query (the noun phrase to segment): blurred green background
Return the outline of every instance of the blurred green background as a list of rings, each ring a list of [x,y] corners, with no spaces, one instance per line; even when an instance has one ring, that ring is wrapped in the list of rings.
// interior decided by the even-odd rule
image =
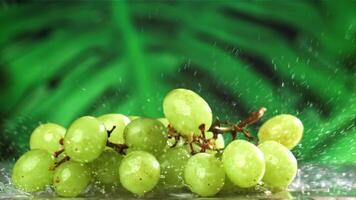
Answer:
[[[304,122],[305,132],[301,144],[293,151],[301,162],[309,162],[337,164],[356,163],[356,1],[164,1],[22,1],[0,0],[0,116],[0,155],[1,159],[12,159],[28,149],[28,139],[33,129],[41,123],[50,122],[57,123],[67,127],[73,120],[83,115],[99,115],[110,112],[151,117],[163,117],[162,102],[165,95],[169,90],[179,87],[192,89],[205,98],[212,108],[215,117],[237,122],[263,105],[269,109],[262,122],[275,114],[288,113],[298,116]],[[256,133],[261,122],[251,128],[251,132]]]

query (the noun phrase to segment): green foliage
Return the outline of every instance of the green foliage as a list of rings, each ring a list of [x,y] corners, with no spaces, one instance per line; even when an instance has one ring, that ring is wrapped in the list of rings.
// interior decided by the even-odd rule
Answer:
[[[67,127],[71,121],[83,115],[98,116],[109,112],[156,117],[162,117],[162,103],[164,95],[173,88],[184,87],[194,90],[207,100],[215,116],[233,121],[240,120],[250,112],[262,106],[268,107],[268,111],[263,121],[276,114],[289,113],[298,116],[304,124],[305,132],[302,142],[294,151],[299,160],[333,163],[356,162],[356,132],[355,59],[356,1],[350,1],[237,1],[212,1],[193,3],[188,1],[170,2],[115,1],[91,2],[52,2],[34,1],[30,3],[11,3],[1,0],[0,21],[0,77],[1,85],[0,112],[2,120],[1,141],[2,157],[12,157],[21,153],[27,148],[29,135],[39,122],[53,122]],[[257,126],[250,129],[255,133]]]

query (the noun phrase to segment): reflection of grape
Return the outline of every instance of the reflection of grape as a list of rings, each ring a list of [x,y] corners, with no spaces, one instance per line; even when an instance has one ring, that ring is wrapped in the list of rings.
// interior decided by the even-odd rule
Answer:
[[[297,161],[293,154],[284,146],[274,141],[267,141],[262,143],[258,146],[263,153],[266,161],[266,170],[265,174],[263,178],[263,182],[268,186],[272,188],[282,189],[288,186],[293,180],[296,175],[297,169]]]
[[[140,119],[133,120],[126,128],[124,133],[124,137],[125,141],[129,148],[135,150],[139,150],[146,151],[155,155],[160,155],[165,147],[167,143],[167,136],[166,129],[163,124],[158,121],[158,120],[146,118],[138,118]]]
[[[107,139],[107,133],[103,124],[93,117],[87,116],[78,119],[71,124],[65,136],[64,140],[64,144],[65,152],[69,157],[75,161],[82,162],[89,162],[97,158],[101,154],[104,149],[106,145]]]
[[[184,148],[179,147],[181,148],[173,148],[167,149],[167,151],[161,156],[159,160],[161,167],[161,182],[166,186],[178,187],[183,186],[183,173],[184,167],[186,164],[190,155],[188,151]]]
[[[187,163],[184,170],[184,176],[185,182],[188,186],[192,192],[196,193],[201,196],[213,196],[220,191],[224,184],[225,178],[225,174],[222,163],[216,159],[214,155],[206,153],[198,153],[190,158]]]
[[[93,175],[100,184],[112,184],[119,183],[119,170],[118,170],[122,157],[122,156],[113,150],[108,148],[96,159],[91,163],[90,164],[92,172]]]
[[[228,145],[224,151],[222,159],[223,161],[225,171],[230,180],[236,185],[243,188],[251,187],[256,185],[262,178],[264,174],[265,170],[265,163],[264,158],[262,153],[256,146],[251,143],[244,140],[235,140]]]
[[[53,175],[53,171],[51,169],[54,165],[54,160],[52,156],[48,151],[40,149],[36,149],[28,152],[23,155],[18,159],[13,168],[12,173],[12,181],[14,185],[18,188],[27,192],[31,192],[43,189],[47,185],[51,183]]]
[[[163,107],[165,116],[173,127],[179,132],[183,135],[188,136],[194,135],[198,136],[202,134],[198,126],[205,125],[206,130],[209,129],[212,123],[212,112],[209,106],[206,101],[197,94],[192,91],[184,89],[175,89],[168,93],[164,100]]]
[[[257,187],[243,188],[239,187],[235,185],[234,184],[227,176],[225,179],[225,183],[221,191],[219,192],[222,194],[251,194],[260,192],[262,192],[258,190]]]
[[[260,142],[271,140],[277,141],[285,146],[289,149],[291,149],[297,145],[301,139],[302,138],[303,130],[303,125],[301,121],[296,117],[291,115],[286,114],[282,114],[274,117],[270,119],[263,124],[259,130],[258,135]]]
[[[160,165],[154,156],[149,153],[142,151],[133,151],[126,156],[121,162],[119,170],[120,181],[124,188],[135,194],[142,195],[147,192],[151,191],[157,184],[159,180],[160,176]]]
[[[64,136],[66,131],[67,130],[63,127],[59,125],[51,123],[46,123],[48,124],[43,124],[37,127],[32,133],[30,139],[30,149],[43,149],[48,151],[51,153],[53,153],[62,149],[63,147],[59,142]]]
[[[78,163],[74,161],[67,161],[59,166],[55,171],[54,175],[53,180],[54,189],[58,195],[66,197],[74,197],[78,195],[84,191],[88,185],[90,181],[90,173],[88,167],[84,164]]]
[[[115,125],[115,128],[111,134],[108,140],[113,143],[118,144],[124,144],[124,140],[123,136],[124,130],[126,126],[130,121],[130,119],[124,115],[118,114],[106,114],[99,117],[98,116],[98,120],[104,123],[106,130],[111,131]]]

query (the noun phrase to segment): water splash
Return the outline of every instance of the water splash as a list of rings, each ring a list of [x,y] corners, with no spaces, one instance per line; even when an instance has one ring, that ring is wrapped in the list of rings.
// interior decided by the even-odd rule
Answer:
[[[298,198],[328,196],[356,196],[356,165],[334,165],[304,164],[299,167],[297,176],[289,187],[287,196]],[[0,162],[0,199],[4,199],[36,197],[43,198],[54,197],[55,195],[49,187],[44,191],[33,194],[26,193],[18,190],[11,184],[10,171],[13,164],[12,162]],[[103,189],[99,187],[90,187],[81,197],[99,198],[103,197],[134,198],[134,195],[133,195],[121,188],[115,188],[115,190],[105,190],[103,193]],[[147,194],[146,198],[182,199],[191,199],[196,196],[185,189],[165,190],[158,187],[154,192]],[[218,194],[218,197],[223,199],[232,197],[236,197],[244,199],[246,198],[259,199],[280,198],[278,193],[273,194],[270,192],[261,192],[263,193],[247,194]],[[105,191],[110,191],[110,194],[109,194]]]

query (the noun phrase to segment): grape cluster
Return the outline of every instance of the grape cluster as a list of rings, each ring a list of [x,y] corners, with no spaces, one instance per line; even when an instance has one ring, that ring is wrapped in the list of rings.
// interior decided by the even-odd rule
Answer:
[[[286,189],[293,180],[297,171],[297,162],[290,150],[298,144],[303,134],[303,126],[300,120],[292,115],[282,114],[274,117],[266,121],[259,130],[257,139],[248,131],[247,126],[255,122],[261,118],[266,109],[262,108],[237,124],[218,121],[213,122],[212,112],[207,102],[197,94],[187,89],[173,89],[164,99],[163,106],[165,118],[155,119],[140,117],[129,117],[119,114],[108,114],[98,117],[85,116],[76,120],[66,129],[62,126],[50,123],[40,125],[33,132],[30,139],[30,150],[20,157],[16,162],[12,171],[12,182],[18,188],[27,192],[33,192],[41,190],[49,186],[60,196],[67,197],[75,197],[87,190],[90,184],[117,187],[121,187],[139,196],[151,191],[158,186],[164,188],[187,188],[199,196],[213,196],[219,193],[244,190],[250,191],[257,187],[264,188],[274,191]],[[226,145],[224,140],[224,134],[231,134],[234,140]],[[237,137],[240,133],[245,139]]]

